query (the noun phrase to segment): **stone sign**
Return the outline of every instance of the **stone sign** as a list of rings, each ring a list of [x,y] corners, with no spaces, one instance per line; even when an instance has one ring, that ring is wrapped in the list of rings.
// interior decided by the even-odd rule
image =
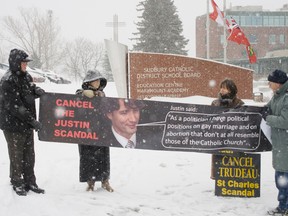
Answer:
[[[197,95],[211,97],[217,97],[219,89],[219,85],[224,78],[229,78],[234,80],[238,88],[238,97],[242,99],[253,99],[253,71],[248,69],[204,59],[195,58],[168,54],[142,53],[129,53],[129,58],[130,86],[130,98],[141,99],[155,97],[177,97],[177,98],[193,96]]]

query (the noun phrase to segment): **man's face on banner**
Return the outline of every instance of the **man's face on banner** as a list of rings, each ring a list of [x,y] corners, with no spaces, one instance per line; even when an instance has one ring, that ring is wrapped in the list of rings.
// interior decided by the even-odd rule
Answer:
[[[136,133],[137,129],[137,125],[139,121],[140,115],[140,110],[138,107],[132,108],[125,106],[124,100],[120,99],[122,100],[119,100],[119,104],[120,108],[119,109],[107,114],[107,117],[112,121],[112,125],[115,131],[122,136],[128,139],[130,139],[133,134]]]

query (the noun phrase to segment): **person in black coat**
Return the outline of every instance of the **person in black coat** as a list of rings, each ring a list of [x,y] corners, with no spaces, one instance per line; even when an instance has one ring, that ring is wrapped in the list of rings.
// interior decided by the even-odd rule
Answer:
[[[212,101],[211,106],[219,106],[229,108],[238,108],[244,105],[244,103],[241,99],[237,97],[238,89],[234,81],[230,79],[226,78],[220,84],[220,89],[218,94],[218,98]],[[210,178],[215,181],[215,162],[219,156],[219,155],[216,154],[212,154],[211,167],[211,174]],[[222,151],[222,153],[233,153],[233,151]]]
[[[101,181],[102,188],[110,192],[114,191],[110,185],[109,181],[110,175],[110,151],[109,147],[102,146],[82,145],[79,144],[80,168],[79,176],[80,182],[87,182],[88,186],[86,191],[94,191],[94,186],[96,181]],[[91,98],[99,96],[100,97],[105,97],[104,88],[106,87],[107,81],[98,71],[89,70],[86,75],[83,81],[82,88],[77,90],[75,94],[81,94],[84,96]]]
[[[29,190],[31,190],[37,193],[44,193],[44,190],[38,187],[36,183],[36,178],[34,172],[35,159],[34,144],[34,137],[33,128],[38,132],[41,128],[41,123],[36,120],[36,116],[35,99],[46,93],[43,89],[35,85],[31,76],[26,70],[27,64],[31,60],[24,51],[18,49],[14,49],[10,51],[9,60],[9,68],[0,81],[0,121],[1,125],[0,126],[3,131],[8,146],[8,150],[10,161],[10,181],[15,192],[19,195],[25,196]]]

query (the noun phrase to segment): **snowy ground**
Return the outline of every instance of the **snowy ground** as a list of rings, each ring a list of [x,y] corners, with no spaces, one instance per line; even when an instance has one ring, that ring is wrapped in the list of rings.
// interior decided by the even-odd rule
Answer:
[[[266,214],[267,209],[276,207],[277,203],[276,198],[277,192],[274,185],[274,171],[271,165],[271,152],[261,153],[261,198],[237,198],[215,197],[214,192],[214,181],[210,180],[210,167],[211,155],[202,153],[180,152],[166,152],[143,150],[132,150],[111,148],[111,184],[115,190],[114,194],[107,192],[100,188],[100,182],[97,190],[93,192],[85,192],[86,184],[78,182],[78,169],[79,165],[78,148],[76,144],[52,143],[39,141],[35,136],[36,160],[35,171],[38,185],[46,190],[46,194],[41,195],[30,192],[25,198],[16,195],[9,183],[9,162],[6,142],[1,131],[0,138],[0,216],[85,216],[183,216],[213,216],[217,215],[230,216],[257,216]],[[74,84],[64,85],[46,84],[38,85],[50,92],[60,92],[73,94],[80,85]],[[212,98],[194,97],[193,102],[207,104],[211,103]],[[110,83],[106,89],[106,95],[111,96],[116,96],[115,86]],[[252,101],[245,101],[249,104],[254,105]]]

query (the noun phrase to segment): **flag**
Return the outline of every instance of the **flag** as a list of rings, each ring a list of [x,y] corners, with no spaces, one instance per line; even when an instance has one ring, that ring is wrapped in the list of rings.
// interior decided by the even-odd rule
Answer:
[[[220,25],[223,26],[224,26],[225,21],[224,17],[224,13],[220,10],[218,6],[215,2],[214,0],[211,0],[212,6],[213,8],[213,12],[209,14],[209,17]]]
[[[250,46],[250,42],[249,41],[245,35],[244,33],[236,22],[232,17],[229,24],[229,30],[230,34],[227,39],[234,42],[248,46]]]
[[[231,17],[229,24],[229,30],[230,34],[227,39],[231,41],[235,42],[239,44],[242,44],[246,46],[246,50],[249,60],[250,64],[255,63],[257,62],[257,58],[255,53],[249,41],[235,20]]]
[[[252,64],[257,62],[257,57],[251,45],[250,46],[246,46],[246,49],[250,64],[251,63]]]
[[[231,17],[230,21],[224,17],[224,13],[220,10],[218,6],[215,2],[214,0],[211,0],[212,5],[213,9],[213,12],[209,14],[209,17],[220,25],[226,27],[230,34],[227,39],[228,40],[238,43],[239,45],[241,44],[245,45],[247,54],[249,58],[250,63],[256,63],[257,59],[256,55],[248,39],[235,20]]]

